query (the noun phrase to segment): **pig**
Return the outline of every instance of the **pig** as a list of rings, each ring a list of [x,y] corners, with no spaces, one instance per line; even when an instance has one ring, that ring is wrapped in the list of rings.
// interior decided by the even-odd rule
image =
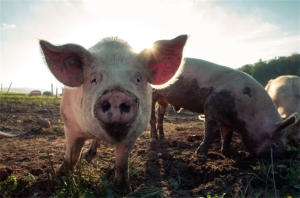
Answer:
[[[283,75],[269,81],[265,88],[268,93],[275,104],[282,119],[286,119],[289,116],[296,111],[300,116],[300,77],[293,75]],[[298,125],[294,125],[293,127],[289,128],[287,134],[287,138],[293,146],[299,146],[300,138],[300,122],[298,122]]]
[[[274,103],[262,85],[260,85],[257,81],[247,74],[230,68],[199,59],[190,58],[186,58],[182,71],[177,81],[164,88],[154,90],[156,96],[153,97],[152,105],[151,126],[151,135],[153,139],[157,139],[157,131],[155,127],[155,111],[154,106],[157,99],[161,105],[160,108],[161,113],[158,122],[158,128],[161,137],[163,134],[162,120],[166,105],[169,103],[177,109],[183,108],[198,113],[204,114],[205,120],[205,133],[204,140],[197,149],[196,154],[206,156],[210,146],[215,139],[219,137],[221,132],[223,138],[221,152],[224,156],[229,156],[230,142],[234,131],[240,134],[244,145],[251,154],[258,157],[265,158],[270,157],[270,148],[273,148],[273,157],[280,156],[285,150],[286,142],[284,137],[287,129],[300,122],[299,121],[297,112],[290,114],[284,121],[280,116]]]
[[[41,49],[46,63],[52,74],[62,83],[66,86],[63,97],[61,101],[60,112],[65,128],[66,142],[66,152],[64,158],[65,164],[72,167],[76,164],[81,154],[82,147],[87,139],[95,139],[115,145],[115,164],[116,168],[114,180],[117,188],[122,193],[126,193],[130,192],[128,172],[128,158],[137,138],[145,129],[150,119],[151,109],[151,95],[152,89],[150,85],[161,85],[166,84],[178,75],[181,65],[183,49],[187,39],[187,35],[182,35],[170,40],[159,40],[154,43],[152,49],[144,49],[140,53],[136,53],[128,43],[121,39],[116,37],[109,37],[103,39],[88,50],[77,44],[67,44],[60,46],[56,46],[44,40],[39,41]],[[64,173],[64,165],[61,165],[57,172]]]

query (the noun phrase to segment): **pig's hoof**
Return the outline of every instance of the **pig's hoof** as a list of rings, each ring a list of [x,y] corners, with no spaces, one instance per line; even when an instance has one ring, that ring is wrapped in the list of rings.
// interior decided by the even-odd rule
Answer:
[[[198,156],[202,156],[206,157],[208,152],[208,150],[203,148],[201,145],[197,148],[196,153]]]

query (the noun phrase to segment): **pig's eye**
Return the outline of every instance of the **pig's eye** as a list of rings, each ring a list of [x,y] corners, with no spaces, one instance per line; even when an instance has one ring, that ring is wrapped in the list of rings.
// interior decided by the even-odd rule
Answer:
[[[95,78],[94,77],[91,81],[91,85],[93,83],[97,84],[97,79]]]
[[[137,85],[141,83],[141,78],[140,77],[136,77],[135,82],[136,86]]]

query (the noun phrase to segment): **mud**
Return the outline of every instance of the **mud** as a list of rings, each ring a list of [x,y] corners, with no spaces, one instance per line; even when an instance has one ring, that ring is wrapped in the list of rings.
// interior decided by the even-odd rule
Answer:
[[[240,137],[235,133],[232,140],[229,159],[221,154],[221,141],[214,141],[206,157],[196,156],[195,152],[204,137],[204,123],[198,120],[198,115],[185,110],[178,114],[168,107],[164,124],[165,138],[153,142],[150,137],[150,125],[138,140],[132,151],[130,159],[137,174],[130,174],[130,184],[133,191],[141,186],[152,187],[159,187],[163,189],[165,197],[207,197],[207,195],[220,195],[224,193],[229,197],[252,197],[258,194],[262,197],[276,195],[272,184],[266,186],[265,182],[258,180],[255,175],[263,178],[257,166],[258,160],[249,153],[243,145]],[[57,169],[62,162],[65,149],[65,139],[63,125],[59,113],[59,107],[38,107],[15,105],[11,106],[0,107],[0,131],[22,131],[22,135],[16,138],[4,139],[0,140],[0,182],[5,180],[10,174],[20,178],[30,173],[34,176],[30,190],[24,191],[19,197],[48,197],[54,193],[57,186],[53,183],[49,183],[45,177],[49,172],[50,167],[48,155],[52,156],[53,166]],[[99,167],[103,166],[107,167],[107,162],[114,162],[114,152],[107,152],[107,148],[115,149],[111,146],[102,142],[96,156],[91,162]],[[277,196],[290,195],[299,195],[299,190],[277,180]],[[277,159],[273,162],[275,169],[280,163],[289,166],[291,162],[300,162],[294,155],[283,159]],[[35,123],[39,118],[48,119],[51,124],[51,128],[42,128]],[[84,145],[84,152],[88,149],[90,140]],[[113,174],[113,166],[107,170]],[[270,163],[268,160],[264,160],[267,167]]]

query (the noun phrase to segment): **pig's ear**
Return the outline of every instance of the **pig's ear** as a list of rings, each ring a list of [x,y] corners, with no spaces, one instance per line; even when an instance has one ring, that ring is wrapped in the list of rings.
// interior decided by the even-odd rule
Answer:
[[[273,80],[272,78],[270,81],[269,79],[267,86],[266,84],[265,90],[268,91]]]
[[[270,135],[271,138],[278,137],[282,136],[280,135],[286,135],[281,133],[285,133],[287,131],[284,129],[287,129],[292,126],[299,122],[299,117],[297,112],[296,112],[292,114],[287,118],[281,122],[277,123],[276,125],[277,127],[273,134]]]
[[[148,79],[149,82],[154,85],[160,85],[164,84],[170,80],[174,75],[178,69],[181,63],[183,50],[185,44],[187,40],[187,35],[182,35],[170,40],[162,40],[156,41],[153,45],[152,49],[145,49],[140,53],[140,57],[148,62],[149,65],[150,75]]]
[[[44,40],[40,40],[40,45],[45,58],[45,60],[50,70],[55,77],[62,83],[67,86],[72,87],[77,87],[83,84],[83,67],[84,63],[91,55],[87,50],[82,47],[78,45],[72,44],[68,44],[60,46],[55,46]]]

